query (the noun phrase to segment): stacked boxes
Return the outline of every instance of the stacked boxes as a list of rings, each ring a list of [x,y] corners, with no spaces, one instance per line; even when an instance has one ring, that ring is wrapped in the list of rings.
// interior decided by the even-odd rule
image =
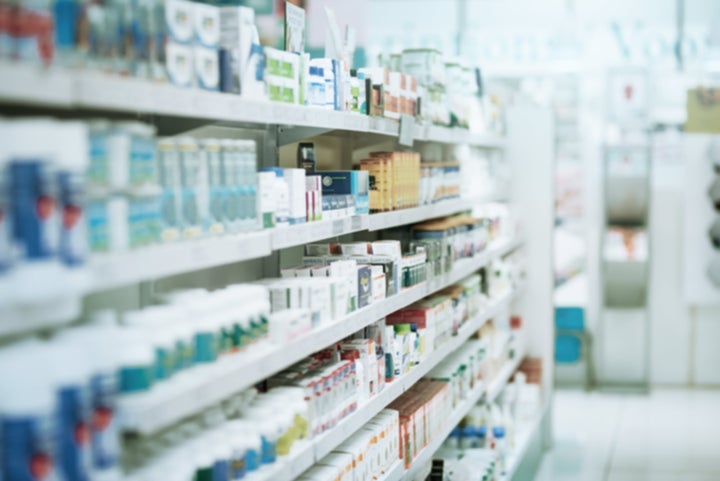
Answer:
[[[403,276],[403,260],[399,241],[379,241],[370,243],[363,242],[344,244],[310,244],[305,247],[304,267],[286,270],[288,274],[296,276],[309,271],[312,276],[340,275],[355,279],[349,286],[351,295],[351,310],[363,307],[397,293],[403,286],[402,279],[409,276]]]
[[[268,96],[271,101],[276,101],[285,103],[296,104],[300,103],[300,85],[301,63],[301,56],[295,53],[287,52],[269,47],[265,47],[266,66],[265,79],[267,86]]]
[[[370,187],[369,199],[371,212],[382,212],[418,206],[420,201],[420,154],[411,152],[376,152],[370,154],[370,158],[362,161],[360,166],[361,170],[368,171]]]
[[[452,406],[449,383],[422,379],[387,407],[399,411],[400,427],[400,449],[406,468],[410,466],[421,450],[438,435],[447,422],[447,414],[451,412]]]
[[[397,411],[385,409],[372,419],[366,425],[300,477],[298,481],[371,481],[379,479],[388,472],[391,467],[398,459],[399,448],[399,415]]]

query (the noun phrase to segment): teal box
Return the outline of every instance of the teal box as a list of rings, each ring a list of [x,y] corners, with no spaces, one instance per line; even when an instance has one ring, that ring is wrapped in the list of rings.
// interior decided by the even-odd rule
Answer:
[[[347,171],[329,171],[317,172],[317,174],[322,176],[322,190],[323,196],[328,195],[351,195],[355,203],[355,214],[365,214],[369,213],[369,171],[349,170]]]

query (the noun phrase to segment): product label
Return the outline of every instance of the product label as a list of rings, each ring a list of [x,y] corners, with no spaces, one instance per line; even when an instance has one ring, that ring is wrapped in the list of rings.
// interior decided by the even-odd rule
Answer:
[[[87,241],[86,224],[83,218],[84,190],[84,184],[81,176],[62,171],[58,177],[58,184],[60,189],[59,198],[61,213],[61,230],[59,248],[60,256],[65,264],[71,266],[78,266],[84,263],[87,251]]]
[[[247,472],[252,472],[260,468],[261,462],[261,455],[259,451],[255,449],[251,448],[247,450],[245,457],[246,465]]]
[[[60,389],[58,399],[59,403],[58,422],[58,439],[59,467],[67,481],[88,481],[92,465],[90,418],[90,405],[89,390],[74,386]]]
[[[151,366],[130,366],[128,367],[121,367],[119,375],[120,379],[119,384],[119,389],[120,393],[129,393],[149,390],[152,385],[154,380],[154,368]]]
[[[266,437],[262,436],[261,464],[270,464],[275,462],[277,458],[277,448],[276,443],[270,440]]]
[[[236,450],[231,454],[229,478],[231,480],[237,480],[243,478],[246,474],[247,470],[246,461],[246,452],[241,450]]]
[[[13,230],[13,236],[17,241],[25,258],[31,260],[38,260],[50,257],[57,252],[60,229],[58,224],[59,220],[54,189],[55,182],[48,165],[43,162],[35,161],[10,162],[9,186],[10,198],[14,200],[11,204],[11,223]]]
[[[109,170],[108,165],[108,155],[107,136],[106,132],[98,132],[90,134],[90,159],[87,171],[87,178],[88,182],[99,185],[106,185],[108,181]]]
[[[101,470],[112,468],[117,465],[120,450],[117,418],[116,413],[116,399],[118,387],[118,379],[114,373],[93,376],[90,385],[91,417],[91,444],[93,464],[94,469]]]
[[[219,352],[220,342],[220,336],[214,333],[203,332],[195,335],[195,363],[206,363],[215,361]]]
[[[53,416],[41,417],[14,417],[5,415],[0,420],[0,473],[0,479],[11,481],[60,481],[58,466],[53,462],[56,454],[56,422]]]
[[[106,252],[109,248],[110,239],[109,234],[109,223],[107,205],[105,201],[91,201],[86,206],[86,213],[87,231],[89,247],[92,252]]]
[[[155,348],[155,379],[160,380],[169,378],[172,374],[176,365],[175,352],[171,350],[163,348]]]
[[[176,343],[176,353],[175,357],[176,363],[175,372],[179,371],[192,366],[195,360],[195,347],[194,342],[186,342],[181,340]]]

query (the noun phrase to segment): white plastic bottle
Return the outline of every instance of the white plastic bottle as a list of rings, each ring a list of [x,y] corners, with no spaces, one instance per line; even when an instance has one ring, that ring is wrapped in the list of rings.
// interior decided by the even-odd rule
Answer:
[[[120,455],[119,423],[117,406],[118,388],[118,373],[120,362],[117,340],[118,329],[116,312],[110,310],[102,310],[94,313],[88,325],[62,332],[58,339],[70,343],[76,351],[84,353],[86,357],[85,362],[90,366],[89,389],[90,413],[90,423],[91,479],[101,481],[113,481],[121,478],[118,464]]]
[[[59,458],[59,471],[64,479],[71,481],[87,481],[92,472],[91,429],[91,406],[88,394],[92,372],[87,350],[78,349],[78,345],[66,338],[58,338],[43,344],[43,359],[46,364],[52,380],[56,387],[56,402],[57,409],[56,428]]]
[[[260,460],[262,465],[273,464],[277,459],[277,444],[282,432],[282,427],[274,416],[276,414],[271,408],[257,406],[253,406],[243,410],[243,419],[252,420],[256,428],[262,439],[262,444]]]
[[[28,474],[44,481],[60,481],[56,429],[56,393],[55,386],[47,368],[47,361],[43,354],[41,342],[29,339],[4,348],[0,353],[0,399],[0,432],[2,436],[3,445],[0,451],[0,479],[7,480],[28,479]]]
[[[208,292],[204,289],[188,289],[170,293],[166,298],[173,304],[183,309],[187,312],[194,331],[194,354],[193,365],[204,364],[213,362],[217,359],[219,338],[215,325],[209,317],[212,307],[210,303]]]
[[[154,370],[156,357],[152,340],[146,327],[146,313],[140,310],[124,312],[123,317],[123,326],[118,337],[118,343],[121,347],[120,352],[119,391],[124,415],[132,415],[132,411],[136,409],[142,410],[147,402],[147,395],[151,390],[154,384]]]

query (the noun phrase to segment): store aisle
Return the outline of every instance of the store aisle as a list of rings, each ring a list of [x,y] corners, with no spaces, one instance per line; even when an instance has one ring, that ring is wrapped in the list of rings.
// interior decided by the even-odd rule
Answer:
[[[546,455],[534,481],[716,481],[720,479],[720,391],[655,389],[649,396],[581,392],[557,390],[554,401],[554,447]]]

